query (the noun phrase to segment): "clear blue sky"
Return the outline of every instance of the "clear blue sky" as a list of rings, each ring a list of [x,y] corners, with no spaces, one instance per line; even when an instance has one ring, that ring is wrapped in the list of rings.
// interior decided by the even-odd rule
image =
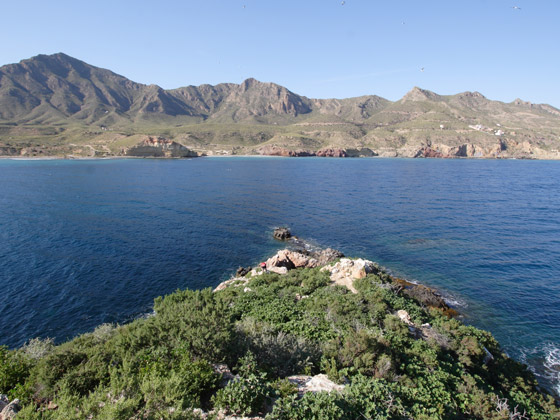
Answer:
[[[87,2],[73,0],[35,1],[5,1],[2,8],[0,64],[12,63],[39,54],[63,52],[97,66],[110,69],[135,81],[170,88],[207,83],[240,82],[249,77],[280,84],[299,94],[314,98],[347,97],[374,94],[396,101],[415,85],[445,95],[476,89],[489,98],[509,102],[517,97],[537,103],[548,103],[560,108],[560,0],[433,0],[345,0],[274,1],[264,0],[177,0],[135,1],[103,0]]]

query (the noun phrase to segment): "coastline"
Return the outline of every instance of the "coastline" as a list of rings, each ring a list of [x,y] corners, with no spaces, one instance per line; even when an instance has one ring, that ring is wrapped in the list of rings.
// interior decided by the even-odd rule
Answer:
[[[66,156],[31,156],[27,157],[19,156],[0,155],[0,160],[35,161],[64,160],[74,160],[78,161],[97,160],[141,159],[168,160],[189,160],[203,158],[270,158],[305,159],[311,158],[316,159],[346,159],[350,160],[357,159],[403,159],[426,160],[439,160],[443,161],[450,160],[496,161],[506,160],[509,161],[513,160],[528,161],[549,161],[551,162],[560,161],[560,157],[556,158],[517,157],[448,157],[444,158],[436,157],[418,157],[396,156],[366,156],[346,157],[328,156],[330,157],[318,156],[280,156],[276,155],[242,154],[236,155],[226,154],[215,154],[211,155],[202,155],[194,157],[172,157],[150,156],[118,156],[88,157],[74,156],[70,157]]]

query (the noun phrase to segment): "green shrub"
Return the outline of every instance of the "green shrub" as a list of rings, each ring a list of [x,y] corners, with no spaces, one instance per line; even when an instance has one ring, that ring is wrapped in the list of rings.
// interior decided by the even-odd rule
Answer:
[[[266,420],[348,420],[358,418],[358,413],[353,412],[347,404],[344,398],[334,393],[319,392],[315,393],[305,393],[301,400],[294,395],[283,398],[276,402],[272,412],[266,416]]]
[[[0,394],[9,394],[15,387],[19,385],[21,386],[29,375],[32,363],[21,351],[11,350],[4,346],[0,346]]]
[[[239,362],[238,371],[239,377],[229,382],[226,387],[219,390],[214,396],[212,400],[216,408],[225,410],[226,412],[244,416],[258,413],[264,409],[264,405],[267,399],[271,397],[272,393],[272,388],[266,383],[266,374],[259,371],[257,365],[256,359],[252,353],[248,353],[245,357],[241,358]]]

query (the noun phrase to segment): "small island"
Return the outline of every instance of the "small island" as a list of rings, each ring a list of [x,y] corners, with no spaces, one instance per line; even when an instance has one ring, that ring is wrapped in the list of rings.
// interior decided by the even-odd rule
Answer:
[[[334,249],[311,250],[285,232],[276,238],[288,241],[288,246],[257,267],[239,268],[235,276],[212,289],[179,291],[155,300],[153,314],[125,325],[103,325],[56,347],[51,340],[32,340],[18,350],[0,349],[0,419],[230,419],[246,417],[285,420],[314,419],[559,419],[560,412],[553,398],[542,390],[527,367],[507,357],[491,333],[464,324],[455,318],[456,312],[432,289],[396,278],[369,260],[348,258]]]

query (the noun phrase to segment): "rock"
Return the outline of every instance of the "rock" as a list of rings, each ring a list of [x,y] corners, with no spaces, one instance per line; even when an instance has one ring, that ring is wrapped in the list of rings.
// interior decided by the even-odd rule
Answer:
[[[300,252],[292,251],[287,251],[287,257],[293,264],[297,268],[302,268],[306,267],[311,268],[316,267],[318,263],[316,259],[304,254]]]
[[[367,274],[374,273],[375,266],[374,266],[373,262],[367,260],[359,259],[358,260],[354,260],[354,264],[352,270],[352,277],[356,279],[364,278]]]
[[[482,346],[485,353],[485,358],[484,356],[483,362],[486,366],[487,365],[494,360],[494,357],[488,349],[484,346]]]
[[[289,270],[296,268],[311,268],[317,266],[317,260],[314,258],[301,252],[286,249],[278,251],[278,253],[266,261],[266,266],[268,271],[276,272],[284,274]],[[285,268],[287,270],[276,270]]]
[[[298,388],[298,394],[302,395],[308,392],[324,392],[341,391],[346,387],[343,385],[339,385],[328,379],[327,375],[323,374],[320,374],[315,376],[299,375],[295,375],[286,378]]]
[[[0,413],[10,402],[10,401],[7,395],[3,394],[0,394]]]
[[[345,149],[348,158],[349,157],[368,157],[377,156],[378,154],[372,150],[368,148],[361,148],[357,149],[349,148],[350,149]]]
[[[410,283],[406,282],[407,283],[404,292],[406,295],[415,299],[422,304],[426,306],[440,309],[445,310],[449,309],[449,306],[445,302],[443,298],[433,290],[428,287],[423,285]]]
[[[267,270],[272,271],[273,268],[284,267],[288,269],[292,269],[296,267],[293,262],[288,258],[288,254],[290,251],[285,249],[280,251],[275,255],[266,261],[266,266]]]
[[[19,405],[20,401],[19,399],[16,399],[4,407],[0,413],[0,420],[13,420],[16,416],[20,409]]]
[[[246,285],[250,279],[246,278],[242,278],[244,277],[239,278],[235,277],[237,278],[230,279],[223,282],[218,285],[213,291],[214,292],[215,292],[226,289],[228,287],[232,286],[232,285],[237,287],[242,285]]]
[[[406,324],[410,326],[412,326],[414,325],[411,320],[410,316],[407,311],[404,310],[400,310],[397,312],[397,316]]]
[[[317,260],[317,266],[323,266],[332,262],[340,258],[344,258],[344,254],[340,251],[329,248],[317,252],[313,255]]]
[[[283,275],[288,273],[288,268],[286,267],[272,267],[268,269],[268,271]]]
[[[250,266],[249,268],[239,267],[236,272],[236,277],[243,277],[247,275],[251,270]]]
[[[365,277],[368,274],[378,272],[378,269],[372,261],[360,259],[354,260],[343,258],[340,261],[334,264],[324,266],[321,271],[328,270],[331,274],[330,279],[336,284],[347,287],[352,293],[357,293],[357,291],[353,285],[353,280]]]
[[[156,137],[148,136],[148,137],[134,146],[124,151],[127,156],[144,157],[198,157],[197,153],[174,141],[160,137]]]
[[[230,381],[234,380],[236,376],[234,376],[229,368],[226,364],[212,364],[212,367],[215,373],[219,374],[221,377],[221,386],[223,387],[227,385]]]
[[[347,154],[345,150],[341,149],[329,148],[324,148],[326,149],[321,149],[316,152],[316,156],[321,157],[347,157]]]
[[[314,153],[307,150],[302,149],[298,149],[294,150],[280,147],[272,145],[272,146],[268,145],[262,147],[258,149],[258,153],[261,155],[273,156],[292,157],[303,157],[314,156]]]
[[[289,229],[284,227],[279,227],[281,228],[276,228],[273,233],[273,237],[278,240],[285,240],[289,239],[292,235]]]

